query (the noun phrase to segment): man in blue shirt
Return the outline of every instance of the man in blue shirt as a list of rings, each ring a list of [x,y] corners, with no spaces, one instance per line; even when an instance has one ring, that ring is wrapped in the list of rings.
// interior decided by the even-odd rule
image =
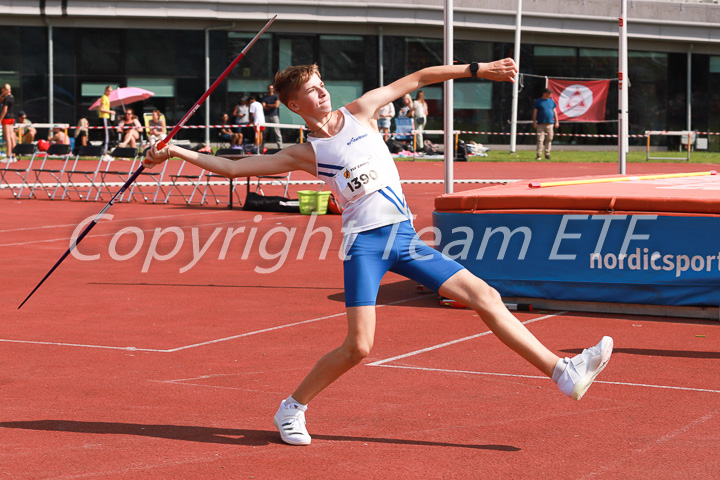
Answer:
[[[550,159],[551,144],[554,134],[554,127],[559,127],[559,123],[556,108],[557,106],[554,100],[550,98],[551,90],[546,88],[542,93],[542,97],[536,100],[533,106],[532,121],[537,133],[537,143],[536,160],[541,160],[541,156],[544,151],[546,161]]]

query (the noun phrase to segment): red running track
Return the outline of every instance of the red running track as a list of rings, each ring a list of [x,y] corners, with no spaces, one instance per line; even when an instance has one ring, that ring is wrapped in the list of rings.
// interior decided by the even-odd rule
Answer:
[[[20,311],[16,307],[66,248],[78,222],[97,213],[102,204],[68,201],[15,200],[0,192],[0,269],[4,281],[0,296],[0,399],[4,407],[0,424],[0,478],[210,479],[336,479],[476,478],[631,479],[717,478],[720,466],[715,450],[720,438],[720,322],[558,312],[518,313],[518,317],[553,351],[570,357],[608,333],[615,338],[616,351],[608,367],[580,403],[570,400],[496,339],[472,311],[441,308],[432,296],[416,294],[414,284],[390,273],[380,291],[376,340],[371,356],[315,399],[307,414],[313,445],[294,448],[281,443],[271,423],[275,410],[319,357],[342,342],[345,330],[341,266],[337,258],[339,217],[319,216],[300,259],[308,216],[264,213],[258,222],[254,212],[182,205],[117,204],[110,211],[114,219],[100,223],[79,249],[85,255],[100,255],[96,261],[70,257]],[[442,185],[406,185],[406,195],[421,228],[430,224],[434,198],[442,192]],[[474,178],[521,178],[528,165],[469,164],[461,174]],[[403,177],[440,178],[441,164],[400,164]],[[272,269],[281,258],[269,258],[287,246],[287,258],[274,273],[257,273],[256,267]],[[218,232],[194,265],[193,233],[199,250]],[[599,165],[597,174],[611,174],[612,165]],[[322,226],[332,230],[327,250]]]

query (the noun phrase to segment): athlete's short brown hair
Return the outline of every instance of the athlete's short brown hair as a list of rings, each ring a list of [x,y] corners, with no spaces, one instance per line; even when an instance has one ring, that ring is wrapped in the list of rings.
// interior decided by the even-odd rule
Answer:
[[[281,71],[276,73],[273,84],[280,101],[286,106],[295,97],[300,86],[307,82],[315,75],[321,76],[317,64],[308,65],[290,66]]]

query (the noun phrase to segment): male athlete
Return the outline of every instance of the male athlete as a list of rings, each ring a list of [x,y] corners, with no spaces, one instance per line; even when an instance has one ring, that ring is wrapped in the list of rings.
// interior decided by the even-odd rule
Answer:
[[[429,67],[369,92],[338,110],[334,110],[316,65],[292,66],[276,74],[274,84],[281,101],[285,106],[302,117],[311,131],[307,143],[294,145],[272,155],[255,155],[236,161],[190,151],[171,145],[158,151],[156,145],[148,154],[144,165],[151,167],[175,156],[228,178],[278,174],[293,170],[305,171],[325,181],[344,208],[342,220],[345,251],[344,274],[348,332],[342,345],[322,357],[291,396],[282,401],[273,421],[283,441],[292,445],[308,445],[312,441],[305,425],[305,412],[308,404],[315,396],[368,355],[373,345],[375,326],[375,302],[381,279],[388,270],[408,277],[446,297],[472,307],[500,340],[557,383],[562,393],[579,400],[609,360],[613,345],[612,337],[605,337],[595,346],[572,358],[561,359],[545,347],[506,308],[498,292],[457,263],[417,240],[396,167],[377,127],[377,111],[386,104],[427,85],[463,77],[478,77],[496,81],[514,81],[517,70],[512,58],[486,63]]]

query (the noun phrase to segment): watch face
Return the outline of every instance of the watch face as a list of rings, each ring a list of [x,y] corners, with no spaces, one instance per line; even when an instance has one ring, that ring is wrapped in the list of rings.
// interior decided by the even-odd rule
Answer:
[[[471,74],[473,77],[476,77],[479,66],[476,62],[474,62],[470,64],[470,68]]]

